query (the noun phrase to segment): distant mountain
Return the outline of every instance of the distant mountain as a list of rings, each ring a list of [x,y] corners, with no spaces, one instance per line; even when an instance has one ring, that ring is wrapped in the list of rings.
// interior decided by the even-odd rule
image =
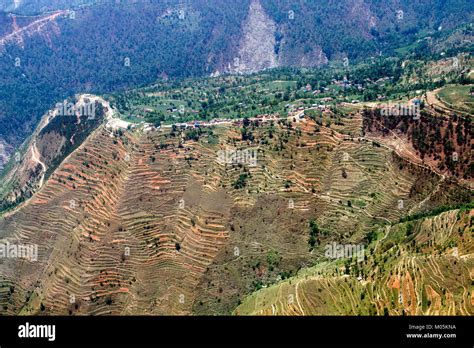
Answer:
[[[314,67],[326,64],[330,61],[345,61],[350,64],[354,61],[381,53],[385,55],[424,36],[473,21],[474,5],[469,0],[397,1],[354,0],[342,1],[237,0],[223,1],[200,0],[190,1],[167,0],[159,1],[120,1],[62,0],[12,1],[0,0],[0,53],[0,143],[3,149],[13,149],[31,133],[42,115],[58,101],[83,92],[105,93],[147,84],[163,78],[177,78],[226,73],[247,73],[280,66]]]

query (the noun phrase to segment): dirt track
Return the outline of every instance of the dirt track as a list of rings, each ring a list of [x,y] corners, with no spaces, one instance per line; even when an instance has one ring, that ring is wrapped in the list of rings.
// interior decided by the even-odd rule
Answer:
[[[0,49],[4,47],[4,45],[10,42],[22,43],[24,35],[30,36],[36,33],[39,33],[43,30],[44,26],[60,17],[67,16],[69,15],[69,11],[61,10],[45,16],[38,19],[23,27],[14,26],[14,30],[10,33],[0,38]]]

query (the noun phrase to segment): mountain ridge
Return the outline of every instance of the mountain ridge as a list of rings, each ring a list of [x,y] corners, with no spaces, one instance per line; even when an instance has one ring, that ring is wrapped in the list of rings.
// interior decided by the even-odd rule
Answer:
[[[208,76],[216,72],[239,71],[234,65],[240,61],[250,64],[248,72],[276,66],[314,67],[347,59],[347,63],[380,53],[388,54],[396,48],[416,39],[418,34],[450,29],[458,24],[472,22],[474,12],[470,1],[422,1],[416,6],[409,1],[391,2],[381,5],[373,1],[352,0],[348,2],[329,1],[323,4],[269,0],[214,3],[205,0],[181,4],[175,1],[152,2],[97,2],[79,1],[65,7],[61,0],[51,7],[50,11],[60,11],[61,16],[41,24],[41,20],[55,15],[47,12],[36,14],[37,17],[24,17],[0,12],[0,39],[4,42],[0,61],[3,89],[0,93],[0,142],[7,144],[4,149],[15,148],[32,132],[40,117],[58,101],[79,93],[107,93],[149,84],[165,78],[180,78],[192,76]],[[260,41],[251,35],[245,40],[244,30],[251,3],[260,4],[259,12],[276,26],[265,34],[266,45],[253,45],[262,50],[265,63],[250,60],[255,49],[239,52],[247,43]],[[23,1],[20,7],[34,6],[35,2]],[[20,35],[22,28],[27,28],[34,20],[38,23]],[[3,1],[5,11],[12,2]],[[400,20],[397,16],[398,11],[404,11]],[[31,102],[20,106],[25,99]],[[8,34],[16,40],[8,41]],[[105,12],[109,20],[103,21]]]

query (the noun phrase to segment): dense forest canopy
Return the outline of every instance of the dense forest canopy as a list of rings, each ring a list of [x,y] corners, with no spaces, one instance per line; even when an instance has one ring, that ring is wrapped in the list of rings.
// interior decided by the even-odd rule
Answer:
[[[237,55],[242,34],[242,27],[248,14],[250,0],[215,1],[207,0],[185,1],[168,0],[160,1],[23,1],[17,6],[11,1],[1,0],[0,5],[0,33],[2,37],[14,30],[14,24],[21,27],[56,10],[74,9],[73,16],[69,12],[56,18],[37,32],[24,34],[21,39],[4,42],[0,48],[0,139],[13,147],[18,146],[36,125],[40,117],[58,102],[78,92],[108,93],[145,85],[170,78],[208,76],[217,70],[224,71]],[[261,0],[261,5],[270,18],[276,23],[275,48],[280,66],[318,65],[312,60],[317,49],[332,62],[346,59],[352,63],[379,54],[390,55],[399,47],[412,43],[424,35],[436,35],[463,23],[472,22],[473,2],[463,0],[437,1],[387,1],[382,4],[375,0],[355,1],[313,1]]]

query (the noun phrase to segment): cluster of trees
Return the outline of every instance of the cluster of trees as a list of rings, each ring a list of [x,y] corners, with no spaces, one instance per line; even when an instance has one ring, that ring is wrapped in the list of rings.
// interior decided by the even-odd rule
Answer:
[[[233,185],[234,189],[240,189],[244,188],[247,184],[247,181],[249,177],[249,174],[245,173],[241,174],[240,174],[238,178],[234,183]]]
[[[381,116],[380,110],[364,110],[364,130],[376,130],[381,132],[385,135],[389,135],[389,131],[395,129],[399,130],[408,135],[414,147],[418,152],[421,158],[430,157],[439,161],[438,167],[442,170],[448,169],[452,174],[468,179],[474,174],[474,167],[470,159],[471,125],[471,119],[468,117],[461,117],[455,114],[446,119],[429,116],[422,108],[420,120],[415,120],[411,117],[403,116],[395,116],[385,117]]]
[[[309,238],[308,243],[310,247],[310,250],[313,250],[316,245],[317,241],[318,243],[318,239],[320,232],[320,230],[315,220],[313,219],[312,218],[309,222]]]

